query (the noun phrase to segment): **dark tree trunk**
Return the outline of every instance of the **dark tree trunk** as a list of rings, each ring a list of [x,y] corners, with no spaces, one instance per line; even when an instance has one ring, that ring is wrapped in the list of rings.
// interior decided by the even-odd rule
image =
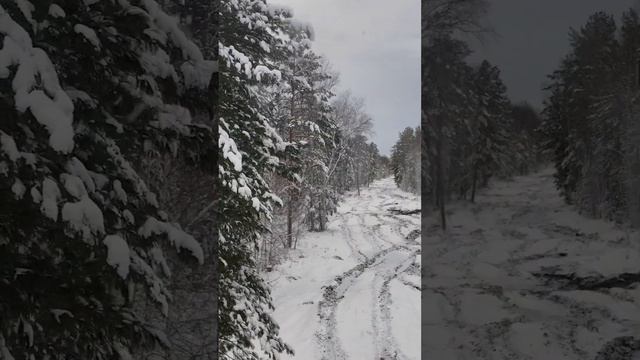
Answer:
[[[446,221],[445,198],[446,198],[444,186],[444,170],[443,168],[444,164],[442,144],[442,140],[440,137],[437,142],[437,186],[438,200],[440,212],[442,229],[445,230],[446,228]]]
[[[471,202],[474,203],[475,201],[476,190],[477,184],[477,175],[478,169],[477,171],[477,166],[474,166],[473,172],[472,189],[471,198]]]

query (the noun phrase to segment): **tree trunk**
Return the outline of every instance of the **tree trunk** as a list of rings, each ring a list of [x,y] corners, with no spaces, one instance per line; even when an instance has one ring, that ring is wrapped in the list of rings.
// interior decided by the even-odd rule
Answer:
[[[293,248],[293,212],[292,202],[294,201],[290,197],[287,209],[287,245],[289,248]]]
[[[289,200],[287,206],[287,248],[293,248],[293,208],[294,196],[292,187],[289,191]],[[290,112],[291,120],[295,119],[295,101],[296,89],[293,82],[292,84],[291,93]],[[291,143],[293,140],[293,122],[288,124],[288,141]],[[295,68],[295,58],[294,60],[294,70]]]
[[[474,203],[475,201],[476,190],[477,184],[477,166],[474,166],[473,172],[472,189],[471,198],[471,202]]]
[[[439,204],[441,219],[441,225],[443,230],[446,230],[446,218],[445,203],[444,182],[443,176],[444,176],[443,162],[442,145],[442,141],[443,140],[439,139],[437,149],[437,183]]]
[[[360,196],[360,187],[359,174],[359,170],[358,166],[355,166],[356,183],[357,191],[358,196]]]

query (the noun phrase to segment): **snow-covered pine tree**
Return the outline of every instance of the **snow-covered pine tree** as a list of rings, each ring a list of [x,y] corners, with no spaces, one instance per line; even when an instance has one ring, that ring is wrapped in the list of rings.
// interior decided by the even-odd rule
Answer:
[[[406,159],[408,158],[411,144],[414,136],[413,129],[407,126],[399,135],[399,138],[392,148],[391,157],[391,166],[395,182],[398,186],[403,183],[403,178],[406,173]]]
[[[510,103],[506,95],[506,88],[500,78],[499,69],[485,60],[480,65],[474,73],[473,93],[476,99],[475,106],[475,116],[470,118],[471,137],[470,142],[470,169],[468,170],[471,175],[471,201],[474,201],[477,188],[486,185],[489,178],[507,167],[507,155],[512,144],[508,133],[510,129],[509,116]]]
[[[138,356],[161,355],[169,359],[217,359],[218,332],[217,327],[218,272],[216,207],[218,190],[217,172],[217,127],[214,123],[217,101],[217,76],[215,72],[208,86],[207,98],[202,98],[193,93],[185,95],[188,102],[200,101],[199,106],[191,106],[192,123],[212,129],[212,141],[198,150],[200,161],[191,161],[183,157],[158,151],[146,151],[144,155],[135,165],[142,177],[157,195],[160,207],[165,209],[170,221],[176,222],[202,243],[206,262],[199,266],[185,266],[184,261],[175,255],[166,258],[173,270],[168,285],[173,298],[172,308],[167,318],[161,318],[140,298],[138,307],[145,310],[148,320],[162,323],[170,346],[165,349],[154,349]],[[217,60],[217,39],[219,2],[206,0],[162,0],[163,8],[178,17],[179,25],[200,49],[206,59]]]
[[[309,25],[295,21],[289,21],[282,27],[287,37],[285,46],[279,46],[277,56],[282,76],[281,82],[266,89],[270,94],[270,110],[274,112],[275,127],[281,137],[294,144],[301,150],[297,157],[282,159],[299,175],[290,181],[274,175],[272,182],[273,188],[283,190],[275,192],[283,199],[284,212],[279,211],[273,225],[279,228],[279,218],[284,218],[285,225],[284,236],[287,247],[294,247],[296,237],[303,220],[315,230],[317,224],[322,227],[322,220],[331,209],[327,207],[332,196],[329,185],[324,148],[326,144],[327,132],[331,125],[327,115],[329,111],[329,98],[333,95],[331,91],[335,83],[334,76],[329,73],[326,61],[311,50],[313,31]]]
[[[258,272],[253,252],[262,233],[266,230],[262,224],[262,219],[270,217],[274,205],[281,201],[272,191],[263,175],[273,171],[279,171],[285,176],[286,169],[279,159],[295,149],[284,141],[277,133],[270,119],[264,116],[263,110],[266,105],[256,85],[264,81],[280,81],[281,73],[274,65],[271,52],[285,41],[280,27],[289,17],[287,11],[269,6],[264,0],[222,0],[220,10],[219,49],[220,59],[219,78],[220,84],[219,117],[219,173],[221,184],[219,213],[220,294],[219,301],[219,355],[221,359],[276,359],[279,353],[292,351],[279,337],[277,325],[270,315],[272,305],[268,288]]]
[[[621,96],[624,102],[624,111],[622,115],[622,123],[623,133],[620,140],[622,153],[625,157],[616,156],[624,165],[624,172],[622,176],[624,185],[623,195],[626,200],[626,208],[629,222],[635,226],[640,226],[640,123],[638,119],[638,93],[639,87],[637,81],[639,75],[638,68],[640,41],[640,17],[635,9],[630,9],[623,14],[620,30],[620,46],[621,54],[619,58],[621,62],[619,68],[620,76],[623,87]]]
[[[616,23],[610,15],[600,12],[591,16],[585,25],[578,31],[570,31],[572,51],[562,62],[561,67],[550,76],[551,84],[549,88],[551,94],[545,105],[545,118],[541,130],[545,137],[548,149],[554,151],[556,167],[556,183],[567,202],[576,204],[594,216],[600,213],[599,204],[604,201],[602,197],[605,193],[599,174],[604,170],[599,164],[597,150],[600,145],[596,138],[597,128],[602,124],[592,114],[599,114],[595,104],[601,101],[607,94],[603,92],[611,82],[617,61],[616,56],[619,46],[616,39]],[[606,140],[606,144],[615,144],[615,139]]]
[[[334,185],[336,189],[340,194],[349,190],[357,190],[361,184],[360,180],[361,162],[366,153],[362,151],[366,142],[366,136],[371,131],[372,123],[372,119],[365,111],[364,100],[353,96],[349,91],[345,91],[333,98],[331,104],[332,108],[330,119],[336,127],[332,137],[333,144],[336,153]]]
[[[446,228],[445,204],[453,189],[457,190],[465,187],[469,177],[465,172],[464,160],[468,157],[465,153],[465,145],[469,138],[469,126],[467,122],[473,112],[474,99],[470,81],[472,70],[464,61],[470,50],[467,44],[446,34],[430,38],[423,50],[423,54],[438,54],[434,56],[423,57],[423,84],[422,99],[423,113],[421,126],[425,135],[424,139],[426,150],[423,166],[428,173],[430,181],[425,184],[427,188],[423,193],[440,211],[442,225]]]
[[[213,67],[154,0],[109,2],[32,2],[26,1],[4,2],[0,8],[0,36],[3,46],[0,50],[0,111],[5,117],[0,127],[0,187],[2,202],[0,208],[0,352],[4,358],[97,359],[129,358],[141,346],[167,343],[163,331],[141,320],[132,303],[134,288],[143,287],[165,315],[168,311],[170,298],[163,278],[170,272],[163,254],[167,248],[185,249],[202,264],[204,260],[203,250],[194,238],[166,220],[165,214],[158,209],[156,198],[131,165],[137,155],[150,148],[176,153],[180,152],[194,161],[205,161],[200,152],[215,142],[209,127],[191,125],[189,113],[202,103]]]
[[[526,102],[518,103],[512,105],[510,110],[511,126],[511,132],[514,139],[512,142],[515,147],[515,151],[513,151],[512,161],[514,161],[514,170],[517,175],[524,175],[536,169],[538,165],[541,165],[545,160],[541,153],[539,145],[539,135],[537,131],[541,124],[542,119],[537,110]]]
[[[421,187],[421,132],[419,127],[415,129],[408,127],[401,132],[397,141],[392,148],[390,164],[394,176],[394,180],[399,187],[404,190],[416,193],[420,193]]]

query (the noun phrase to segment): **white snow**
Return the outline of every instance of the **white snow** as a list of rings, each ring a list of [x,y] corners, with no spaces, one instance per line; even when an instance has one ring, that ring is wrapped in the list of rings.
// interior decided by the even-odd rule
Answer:
[[[153,217],[149,217],[138,231],[139,234],[147,238],[153,235],[157,235],[166,234],[169,240],[179,252],[182,248],[190,251],[193,256],[198,260],[200,264],[204,263],[204,255],[203,250],[199,243],[190,235],[181,230],[174,225],[160,221]]]
[[[211,61],[201,61],[195,63],[189,62],[185,62],[179,67],[183,75],[186,87],[194,87],[204,89],[209,85],[212,74],[218,70],[217,62]]]
[[[70,311],[62,309],[51,309],[50,311],[54,316],[54,317],[56,320],[56,322],[60,323],[61,320],[60,319],[62,315],[66,315],[70,317],[73,317],[73,315]]]
[[[6,343],[4,338],[1,334],[0,337],[0,354],[2,359],[5,360],[15,360],[8,348],[7,349]]]
[[[494,296],[487,294],[480,293],[476,291],[465,291],[462,296],[460,307],[461,309],[460,318],[465,323],[473,325],[483,325],[492,322],[496,322],[502,320],[511,316],[506,307],[501,301]]]
[[[186,87],[193,87],[206,88],[209,84],[213,72],[217,70],[217,64],[213,61],[209,60],[205,60],[200,50],[186,35],[179,27],[177,18],[171,16],[165,13],[155,0],[143,0],[142,4],[158,29],[169,35],[169,38],[176,46],[182,50],[183,55],[187,60],[181,65]]]
[[[132,213],[127,209],[128,210],[124,210],[122,214],[126,221],[127,220],[130,224],[134,224],[135,223],[135,219]]]
[[[98,206],[93,201],[90,197],[85,194],[78,202],[68,202],[63,205],[62,212],[62,220],[68,222],[73,229],[82,233],[85,240],[89,240],[92,234],[97,234],[104,233],[104,221],[102,212]]]
[[[67,15],[66,14],[62,8],[59,5],[55,4],[51,4],[49,8],[49,15],[53,17],[58,17],[63,18]]]
[[[535,360],[560,359],[572,359],[569,353],[556,343],[557,338],[552,338],[546,329],[547,324],[536,322],[529,323],[514,323],[509,330],[508,339],[516,351],[520,356]]]
[[[219,127],[219,148],[221,148],[223,158],[228,160],[234,165],[234,170],[238,172],[242,170],[242,155],[238,150],[234,140],[230,138],[227,132],[221,127]]]
[[[0,149],[7,154],[10,160],[15,162],[21,156],[18,150],[15,142],[13,138],[4,132],[0,131]]]
[[[419,214],[402,217],[393,216],[387,209],[393,205],[413,210],[420,207],[419,198],[397,189],[390,178],[373,182],[370,188],[361,189],[361,196],[351,193],[343,201],[323,232],[306,233],[299,239],[297,249],[290,252],[286,260],[265,276],[272,285],[272,294],[275,307],[274,317],[280,326],[280,333],[285,341],[294,348],[294,357],[282,355],[283,359],[383,359],[420,359],[420,293],[411,283],[402,280],[419,278],[419,267],[416,263],[416,253],[420,248],[420,244],[405,239],[406,234],[419,228]],[[337,301],[329,306],[322,305],[324,288],[330,285],[335,286]],[[337,276],[343,276],[339,284],[335,280]],[[318,316],[322,308],[323,317]]]
[[[34,24],[32,13],[35,9],[34,5],[29,1],[27,0],[15,0],[16,3],[23,14],[29,23]]]
[[[58,214],[58,207],[57,203],[61,196],[60,188],[59,190],[56,182],[49,178],[44,178],[42,185],[42,195],[41,212],[51,219],[57,222]]]
[[[23,320],[22,322],[24,335],[25,334],[27,336],[29,347],[33,346],[34,338],[34,330],[30,322],[26,321]]]
[[[188,109],[177,105],[163,105],[158,115],[158,119],[156,122],[152,122],[153,125],[161,129],[168,129],[166,128],[174,129],[182,134],[189,135],[189,129],[186,125],[191,124],[191,115]]]
[[[129,268],[131,263],[130,252],[127,242],[119,235],[107,235],[103,241],[108,250],[107,257],[107,263],[116,269],[119,276],[125,280],[129,272]]]
[[[31,188],[30,192],[32,199],[33,202],[37,204],[41,202],[42,200],[42,196],[39,190],[35,187],[35,186]]]
[[[131,354],[127,348],[119,342],[114,342],[113,347],[116,351],[120,358],[120,360],[134,360],[133,356]]]
[[[253,69],[253,73],[257,81],[261,81],[263,77],[263,76],[267,75],[269,77],[276,79],[276,81],[280,81],[281,77],[282,76],[280,71],[275,69],[273,70],[263,65],[258,65]]]
[[[74,31],[77,33],[82,35],[87,41],[93,45],[96,50],[100,50],[101,46],[101,43],[97,35],[93,29],[85,25],[81,24],[76,24],[74,27]]]
[[[423,242],[429,251],[424,251],[423,297],[427,310],[422,328],[426,340],[422,355],[425,359],[594,359],[605,343],[619,336],[640,334],[640,294],[635,290],[618,288],[590,290],[563,289],[564,282],[537,278],[536,273],[607,277],[626,272],[640,273],[640,234],[601,220],[589,219],[578,214],[572,207],[565,205],[555,189],[551,168],[538,173],[515,178],[511,181],[495,181],[477,195],[475,204],[461,201],[448,204],[448,230],[444,233],[440,230],[438,212],[429,213],[423,219]]]
[[[252,207],[257,211],[261,210],[260,209],[261,203],[259,199],[255,197],[254,197],[250,200],[252,200]]]
[[[0,79],[6,78],[10,76],[9,66],[17,65],[17,70],[12,81],[12,86],[15,93],[14,98],[16,109],[21,112],[30,111],[39,123],[46,127],[50,134],[49,143],[54,150],[66,153],[70,152],[74,147],[73,136],[73,103],[60,86],[55,68],[45,52],[41,49],[33,47],[29,34],[13,20],[2,6],[0,6],[0,33],[5,34],[3,47],[0,51]],[[38,77],[40,81],[36,81]]]
[[[69,173],[78,177],[83,181],[84,185],[90,192],[94,192],[96,188],[95,183],[91,175],[82,162],[78,158],[74,157],[68,161],[65,168]]]
[[[124,203],[126,203],[128,198],[126,193],[124,189],[122,188],[122,184],[119,180],[115,179],[113,183],[113,188],[115,192],[118,199]]]
[[[170,77],[177,80],[178,78],[177,74],[174,67],[171,63],[171,60],[168,54],[167,54],[163,49],[159,48],[154,50],[154,52],[141,52],[140,60],[144,67],[146,69],[152,74],[158,76],[162,78],[166,78]]]
[[[16,179],[14,183],[11,188],[16,198],[17,199],[21,199],[26,191],[26,187],[25,186],[20,179]]]
[[[399,281],[394,279],[391,283],[390,291],[391,295],[391,311],[392,317],[391,321],[392,335],[402,352],[410,359],[420,359],[421,343],[421,312],[421,302],[413,301],[406,301],[406,299],[414,299],[421,296],[419,290],[407,286]]]
[[[77,199],[80,199],[88,194],[87,193],[83,181],[78,177],[74,175],[64,173],[60,175],[60,180],[69,194],[70,194]]]

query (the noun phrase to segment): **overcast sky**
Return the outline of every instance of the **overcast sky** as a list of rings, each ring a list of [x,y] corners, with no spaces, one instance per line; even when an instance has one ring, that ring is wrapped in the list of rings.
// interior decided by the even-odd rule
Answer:
[[[401,130],[408,126],[415,127],[419,125],[420,111],[420,0],[272,0],[276,4],[289,5],[294,11],[294,17],[311,24],[315,31],[315,49],[329,60],[340,74],[340,89],[350,89],[353,95],[364,98],[367,112],[371,115],[374,121],[374,133],[371,137],[382,153],[388,155]]]
[[[489,0],[491,6],[487,20],[496,32],[496,37],[487,37],[483,44],[474,41],[473,47],[476,52],[471,58],[473,62],[485,58],[501,68],[503,78],[513,101],[528,100],[532,105],[541,106],[544,94],[541,90],[548,74],[552,73],[558,66],[562,57],[569,51],[568,27],[580,28],[592,13],[602,10],[614,15],[618,21],[620,14],[638,1],[630,0]]]

